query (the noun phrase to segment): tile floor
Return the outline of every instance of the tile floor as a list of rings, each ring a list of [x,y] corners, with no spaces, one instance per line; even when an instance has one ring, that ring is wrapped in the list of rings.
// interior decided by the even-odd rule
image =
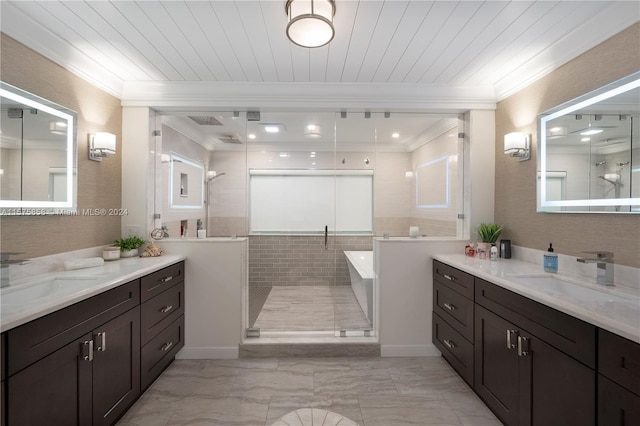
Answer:
[[[416,425],[461,426],[496,426],[501,424],[497,419],[441,357],[422,357],[418,358],[300,358],[213,360],[176,360],[147,391],[120,421],[119,426],[148,425],[158,426],[173,425],[270,426],[286,413],[302,408],[320,408],[340,414],[363,426],[393,426]]]
[[[253,326],[262,330],[295,331],[363,330],[371,328],[370,324],[362,310],[350,286],[273,286]]]

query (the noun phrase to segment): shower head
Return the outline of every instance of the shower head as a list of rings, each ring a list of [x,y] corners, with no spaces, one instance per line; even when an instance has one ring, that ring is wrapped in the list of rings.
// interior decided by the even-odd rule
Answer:
[[[626,165],[630,164],[630,161],[625,161],[627,162],[621,162],[617,163],[616,162],[617,166],[622,167]]]
[[[207,182],[209,182],[213,180],[226,174],[227,173],[223,172],[218,173],[215,171],[208,171],[207,174]]]
[[[606,164],[606,160],[601,160],[603,161],[599,161],[595,163],[596,168],[598,166],[600,166]]]

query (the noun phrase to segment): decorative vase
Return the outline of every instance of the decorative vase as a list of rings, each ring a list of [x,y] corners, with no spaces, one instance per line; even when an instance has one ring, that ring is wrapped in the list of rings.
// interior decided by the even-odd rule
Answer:
[[[478,258],[482,259],[486,259],[488,258],[491,246],[491,243],[481,242],[480,241],[477,245],[477,254]]]
[[[138,248],[134,249],[125,251],[121,251],[120,256],[121,258],[134,257],[139,255],[139,251]]]

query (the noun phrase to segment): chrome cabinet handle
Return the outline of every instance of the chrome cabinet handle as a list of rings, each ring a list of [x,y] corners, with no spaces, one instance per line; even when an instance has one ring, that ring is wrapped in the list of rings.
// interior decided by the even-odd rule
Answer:
[[[453,342],[447,339],[444,339],[444,344],[451,349],[455,348],[456,346]]]
[[[96,348],[94,348],[98,351],[106,351],[106,332],[99,332],[95,337],[95,338],[99,339],[99,343],[95,344]]]
[[[510,350],[516,348],[516,344],[514,343],[513,342],[513,337],[516,333],[517,335],[517,330],[506,330],[506,348]]]
[[[529,355],[530,349],[529,350],[529,345],[530,339],[526,337],[518,336],[518,356],[524,357],[525,356]]]
[[[173,346],[173,342],[169,342],[167,343],[161,347],[161,351],[167,352],[165,351],[167,351]]]
[[[90,362],[93,361],[94,357],[93,352],[94,348],[93,344],[94,346],[93,340],[87,340],[82,343],[83,347],[83,353],[85,348],[87,349],[87,354],[83,355],[83,359]]]
[[[456,308],[456,306],[448,303],[443,303],[444,307],[451,311],[455,310]]]
[[[443,274],[443,277],[448,280],[453,281],[457,280],[456,279],[455,276],[451,276],[447,274]]]
[[[172,280],[173,278],[173,276],[168,276],[166,277],[161,279],[160,281],[163,283],[165,283]]]
[[[173,306],[171,305],[167,305],[163,307],[159,310],[161,313],[165,313],[168,312],[173,309]]]

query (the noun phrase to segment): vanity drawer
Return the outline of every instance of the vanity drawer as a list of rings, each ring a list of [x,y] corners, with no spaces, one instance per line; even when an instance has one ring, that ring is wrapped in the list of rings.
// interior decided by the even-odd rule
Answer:
[[[640,345],[634,342],[614,334],[605,330],[599,329],[598,372],[634,393],[640,396]]]
[[[455,291],[461,294],[469,299],[473,300],[474,296],[474,278],[473,276],[436,260],[433,260],[433,275],[434,281],[438,281]]]
[[[141,341],[143,345],[148,342],[177,318],[184,313],[184,281],[167,289],[163,292],[143,303],[141,310]]]
[[[434,312],[432,315],[432,328],[433,342],[437,348],[441,351],[443,356],[466,382],[472,387],[474,374],[473,369],[473,345],[468,341],[437,314]]]
[[[10,330],[6,333],[7,355],[7,376],[10,376],[58,349],[116,317],[139,305],[140,291],[139,286],[141,281],[135,280],[87,299]]]
[[[176,264],[162,269],[146,276],[141,279],[141,302],[144,302],[149,299],[162,292],[168,288],[180,282],[184,282],[184,262],[180,262]]]
[[[144,390],[156,379],[165,368],[174,359],[175,355],[184,345],[184,315],[182,315],[161,332],[142,348],[141,353],[141,389]]]
[[[451,326],[472,343],[474,334],[474,302],[467,298],[443,285],[443,284],[435,280],[434,285],[434,294],[433,299],[434,307],[434,311]]]
[[[508,321],[518,325],[532,334],[595,370],[596,362],[596,327],[583,321],[486,281],[475,278],[475,301]]]

